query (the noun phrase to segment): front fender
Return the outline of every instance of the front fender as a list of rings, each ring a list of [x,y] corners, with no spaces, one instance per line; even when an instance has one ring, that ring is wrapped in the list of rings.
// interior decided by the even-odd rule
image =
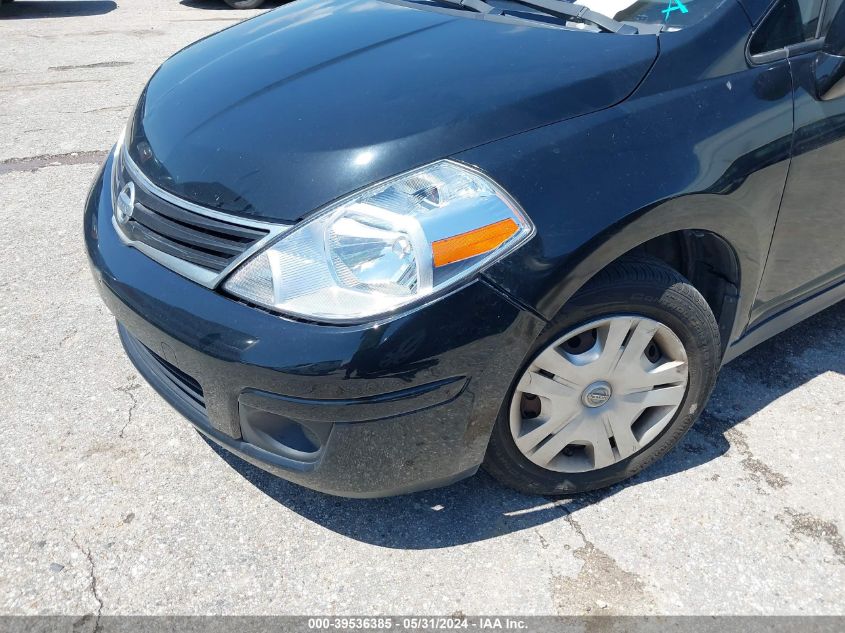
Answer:
[[[486,271],[486,276],[547,318],[552,318],[587,280],[618,257],[653,238],[672,231],[698,229],[715,233],[728,242],[736,253],[741,274],[740,298],[731,338],[735,339],[745,326],[761,278],[788,169],[792,129],[791,79],[787,62],[749,69],[743,59],[722,66],[723,72],[676,82],[680,87],[666,91],[666,77],[661,75],[661,57],[651,76],[631,99],[613,108],[528,132],[461,153],[456,157],[489,173],[518,200],[537,227],[536,237],[517,252]],[[666,68],[675,68],[670,54]]]

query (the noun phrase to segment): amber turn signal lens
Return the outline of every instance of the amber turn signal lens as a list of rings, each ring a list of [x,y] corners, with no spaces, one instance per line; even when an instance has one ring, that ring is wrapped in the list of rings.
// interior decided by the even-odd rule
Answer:
[[[434,267],[439,267],[471,258],[488,252],[497,248],[512,236],[518,232],[519,228],[515,221],[509,218],[480,228],[448,238],[433,242],[432,247]]]

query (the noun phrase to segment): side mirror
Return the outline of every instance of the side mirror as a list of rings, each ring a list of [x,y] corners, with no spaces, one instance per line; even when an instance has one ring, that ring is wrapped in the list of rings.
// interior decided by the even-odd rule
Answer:
[[[825,101],[836,99],[845,95],[845,3],[843,3],[832,20],[821,51],[817,54],[813,64],[813,69],[815,80],[816,97],[820,100]]]

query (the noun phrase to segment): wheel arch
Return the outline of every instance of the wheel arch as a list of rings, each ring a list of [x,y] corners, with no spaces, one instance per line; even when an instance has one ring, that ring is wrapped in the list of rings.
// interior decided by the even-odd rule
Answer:
[[[724,237],[712,231],[693,228],[673,231],[655,237],[634,248],[630,253],[645,253],[664,262],[684,276],[705,298],[718,323],[723,355],[732,336],[736,320],[741,283],[740,262],[734,249]]]
[[[626,255],[641,252],[661,259],[688,279],[705,297],[719,324],[723,354],[729,344],[739,338],[744,331],[762,273],[769,236],[761,236],[755,218],[729,198],[710,194],[701,194],[682,197],[626,217],[609,227],[556,262],[555,282],[538,301],[536,307],[546,318],[551,318],[563,309],[571,297],[599,272]]]

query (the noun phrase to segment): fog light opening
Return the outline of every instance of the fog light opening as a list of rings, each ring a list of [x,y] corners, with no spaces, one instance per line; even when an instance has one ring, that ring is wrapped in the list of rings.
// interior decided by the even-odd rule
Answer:
[[[311,461],[318,457],[328,436],[328,429],[312,428],[307,424],[276,414],[241,405],[241,433],[244,441],[271,453],[304,461]]]

